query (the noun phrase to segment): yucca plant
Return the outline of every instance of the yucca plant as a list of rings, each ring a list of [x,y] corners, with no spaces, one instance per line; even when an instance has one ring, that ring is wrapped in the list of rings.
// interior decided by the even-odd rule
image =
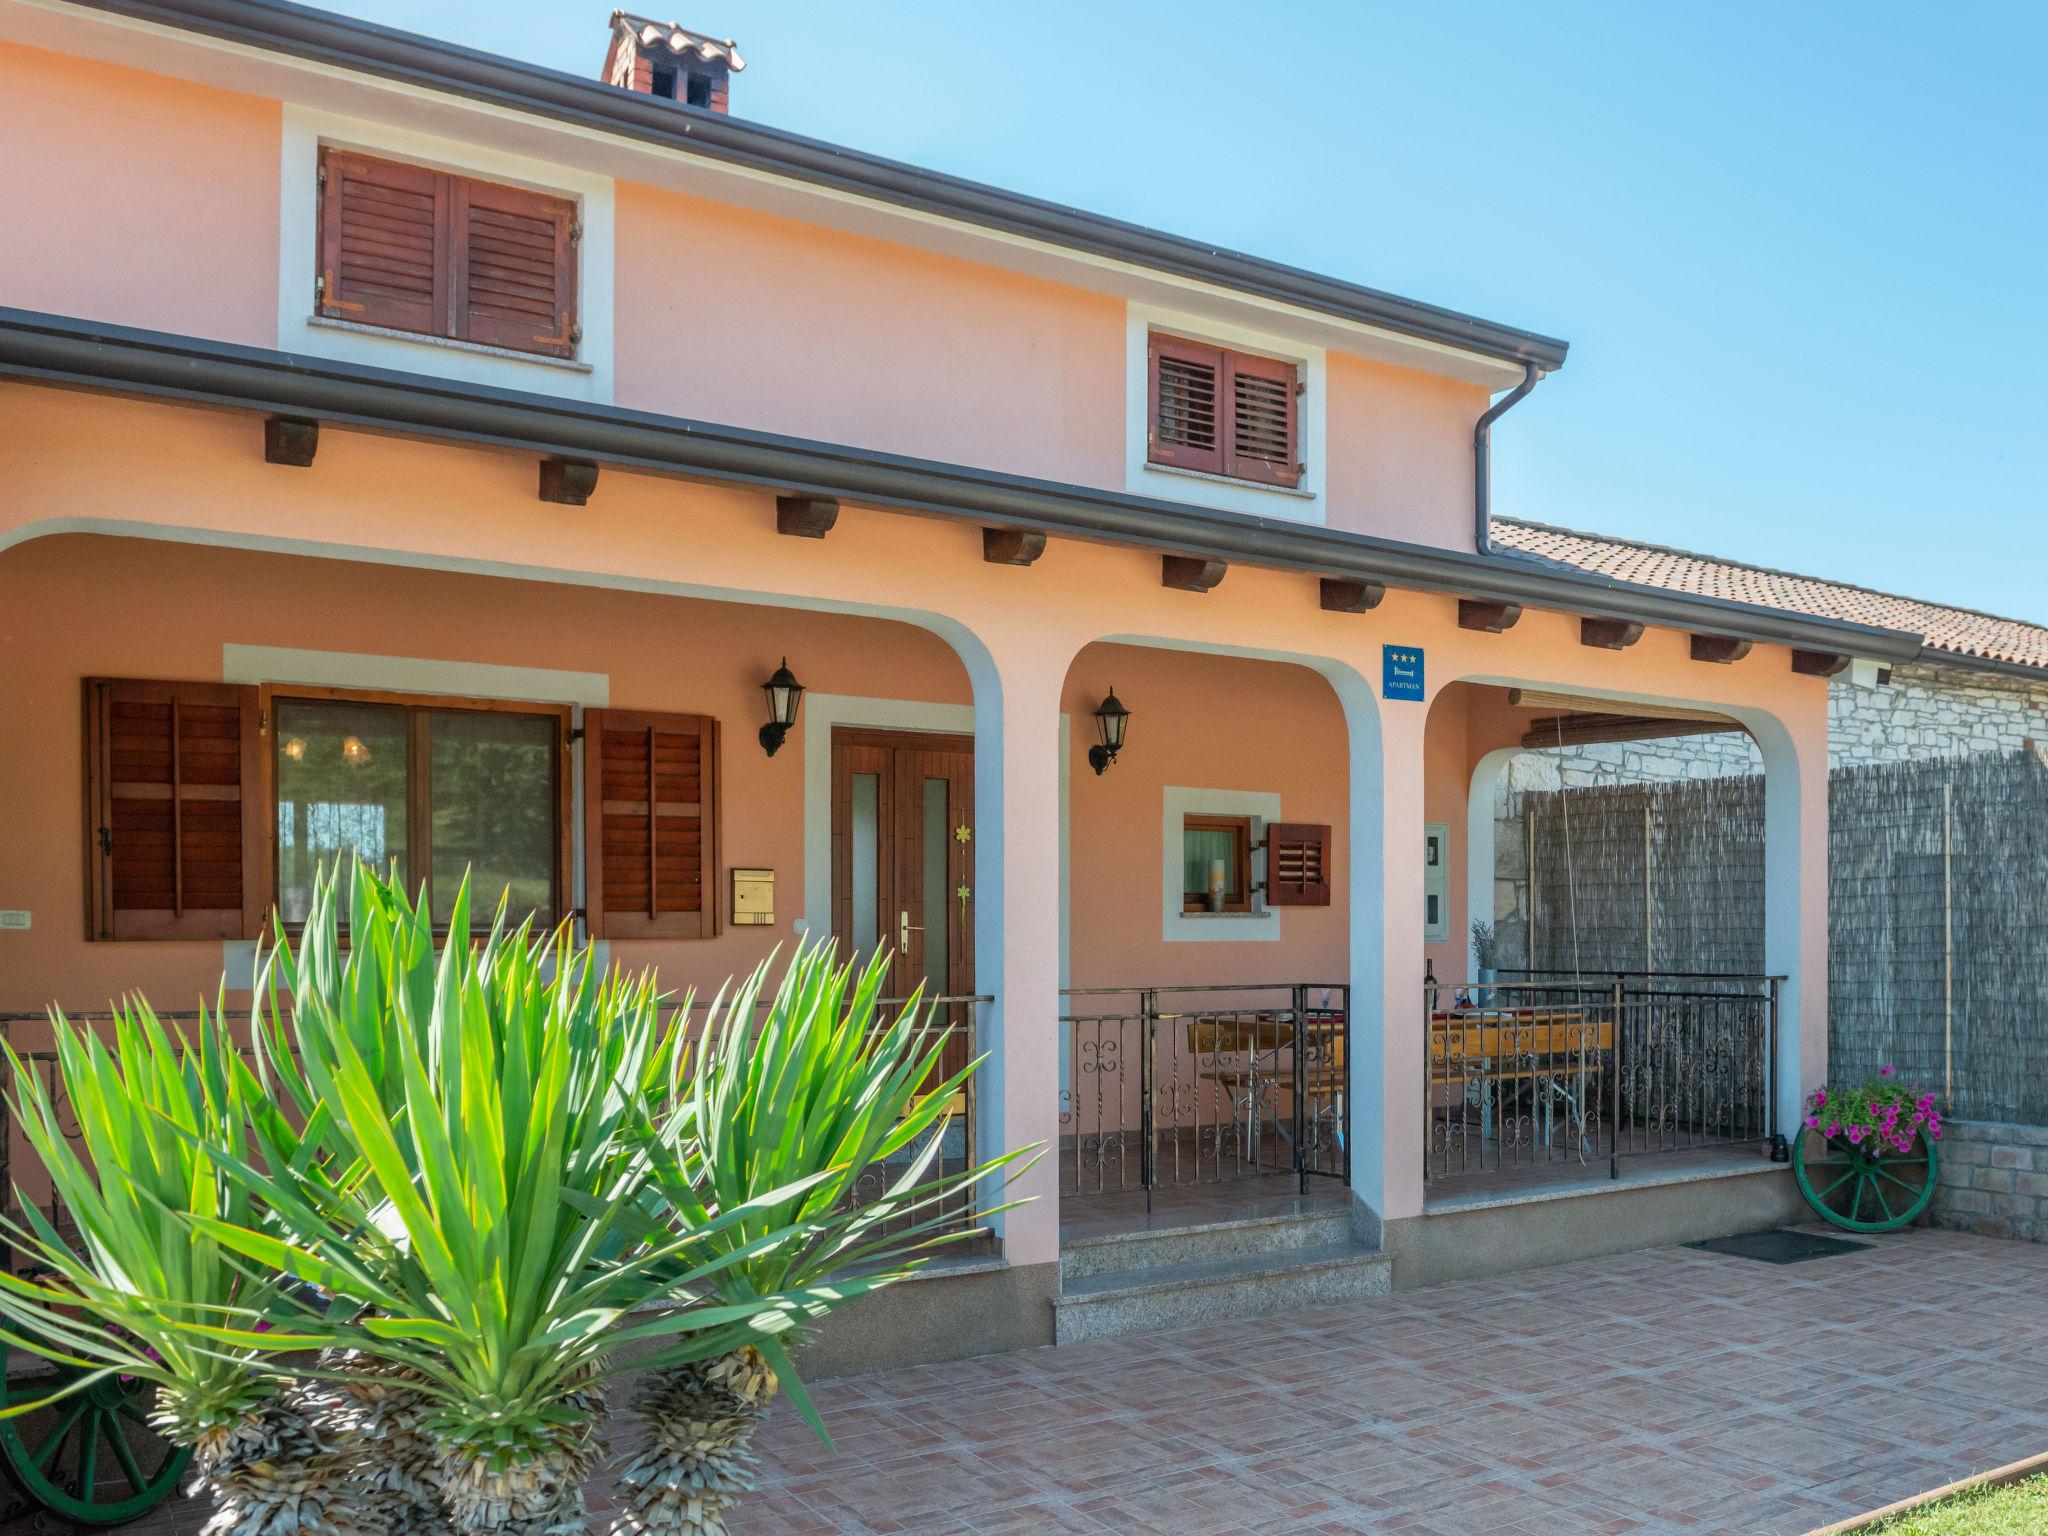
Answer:
[[[271,1357],[314,1341],[262,1323],[291,1312],[284,1277],[254,1275],[201,1226],[255,1222],[249,1190],[224,1175],[218,1158],[239,1155],[248,1140],[232,1086],[236,1058],[217,1009],[204,1009],[191,1039],[168,1031],[145,1002],[135,998],[115,1012],[112,1047],[53,1011],[55,1072],[75,1123],[75,1143],[60,1120],[58,1099],[9,1045],[10,1108],[46,1170],[75,1238],[21,1199],[22,1223],[5,1224],[32,1264],[20,1275],[0,1266],[0,1307],[7,1341],[73,1370],[61,1391],[81,1391],[114,1374],[155,1385],[154,1423],[172,1443],[192,1448],[200,1485],[215,1496],[212,1536],[258,1536],[286,1528],[310,1536],[339,1536],[363,1528],[348,1490],[349,1457],[320,1433],[307,1400]]]
[[[888,1022],[878,1002],[888,963],[881,955],[860,969],[838,961],[828,942],[799,948],[766,999],[767,964],[711,1006],[702,1036],[691,1050],[691,1000],[686,998],[672,1025],[668,1091],[685,1111],[650,1129],[657,1208],[642,1232],[657,1247],[673,1229],[704,1233],[693,1253],[722,1256],[702,1294],[742,1312],[767,1297],[793,1292],[823,1299],[814,1316],[902,1278],[941,1244],[973,1235],[956,1222],[973,1187],[1000,1174],[1017,1154],[935,1176],[951,1105],[980,1062],[947,1076],[941,1068],[948,1030],[929,1026],[927,1009],[914,997]],[[618,1466],[616,1536],[709,1536],[726,1531],[725,1514],[753,1485],[752,1437],[780,1387],[824,1437],[782,1336],[767,1336],[721,1354],[650,1371],[634,1404],[646,1430],[645,1446]],[[864,1177],[884,1180],[871,1199],[857,1187]]]
[[[711,1297],[716,1271],[793,1239],[748,1202],[652,1238],[638,1225],[654,1159],[649,1147],[674,1141],[676,1112],[650,1109],[644,1090],[665,1075],[659,1001],[651,978],[596,974],[589,952],[569,953],[562,938],[507,931],[502,909],[482,944],[471,943],[467,883],[456,898],[430,989],[413,963],[366,963],[294,992],[291,1016],[266,1022],[265,1076],[294,1078],[310,1112],[303,1133],[266,1123],[261,1161],[223,1154],[223,1164],[259,1207],[260,1220],[202,1219],[197,1227],[260,1269],[292,1272],[332,1293],[338,1304],[301,1330],[329,1351],[354,1351],[421,1394],[416,1428],[434,1442],[439,1485],[453,1528],[464,1535],[583,1536],[582,1484],[595,1456],[602,1387],[622,1349],[651,1343],[656,1367],[671,1368],[771,1337],[824,1308],[828,1298],[791,1289],[728,1305]],[[352,916],[389,937],[396,957],[428,920],[390,884],[359,870]],[[804,1192],[776,1188],[767,1199],[782,1203]],[[740,1226],[747,1237],[711,1244]]]
[[[394,1031],[413,1030],[430,1014],[439,961],[429,912],[413,905],[397,882],[379,880],[366,864],[352,861],[319,873],[296,947],[279,923],[268,949],[259,949],[251,1026],[256,1066],[236,1079],[267,1168],[284,1172],[334,1212],[351,1209],[356,1226],[373,1226],[373,1192],[362,1176],[358,1157],[321,1095],[334,1084],[336,1034],[347,1036],[377,1084],[379,1101],[396,1117],[404,1092]],[[323,1400],[330,1432],[355,1447],[359,1503],[377,1508],[386,1536],[444,1536],[449,1527],[440,1481],[437,1445],[422,1423],[431,1402],[409,1369],[351,1349],[325,1351],[318,1362],[329,1388]],[[321,1012],[331,1027],[304,1037],[312,1056],[303,1060],[283,1000]],[[346,892],[348,943],[342,943],[341,907]]]

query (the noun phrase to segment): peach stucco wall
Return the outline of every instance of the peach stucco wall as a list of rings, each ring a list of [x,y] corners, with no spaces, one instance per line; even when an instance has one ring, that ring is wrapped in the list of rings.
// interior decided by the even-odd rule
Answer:
[[[966,704],[971,694],[958,658],[930,632],[884,621],[273,554],[76,535],[37,540],[0,553],[0,719],[11,721],[12,739],[0,765],[0,805],[37,809],[7,816],[9,857],[0,872],[0,907],[31,909],[35,926],[0,966],[0,1011],[38,1008],[53,1000],[75,1009],[103,1009],[113,992],[138,988],[161,1008],[189,1008],[220,981],[220,943],[88,943],[84,937],[79,797],[79,679],[93,675],[217,681],[228,644],[602,674],[612,706],[707,714],[723,723],[723,864],[778,872],[778,926],[729,928],[709,942],[615,944],[614,953],[628,964],[657,966],[667,986],[709,989],[789,941],[803,902],[802,738],[768,759],[753,738],[763,716],[760,682],[786,653],[815,691],[844,694],[870,693],[885,679],[893,697]]]
[[[1343,708],[1349,777],[1349,955],[1359,1042],[1353,1072],[1357,1189],[1385,1217],[1420,1211],[1422,1035],[1410,1027],[1424,955],[1417,849],[1437,770],[1425,739],[1430,704],[1379,699],[1380,650],[1388,642],[1425,649],[1429,693],[1461,680],[1568,688],[1723,709],[1757,733],[1767,764],[1767,953],[1797,977],[1788,990],[1788,1089],[1813,1085],[1826,1066],[1826,682],[1793,674],[1784,648],[1762,645],[1732,667],[1691,663],[1684,633],[1656,629],[1622,653],[1581,646],[1575,615],[1533,611],[1502,636],[1459,629],[1455,596],[1397,590],[1364,616],[1323,612],[1312,574],[1238,567],[1205,596],[1163,588],[1156,553],[1058,540],[1032,568],[987,565],[973,524],[850,507],[824,541],[778,537],[769,494],[605,470],[589,507],[574,510],[536,500],[531,456],[383,438],[327,427],[310,470],[265,465],[254,418],[16,385],[0,418],[0,548],[53,532],[121,529],[162,539],[303,549],[381,562],[523,573],[556,581],[879,613],[937,632],[954,648],[972,682],[978,725],[978,984],[996,995],[998,1054],[988,1084],[989,1133],[1016,1146],[1057,1136],[1058,775],[1059,711],[1095,681],[1072,666],[1086,646],[1111,637],[1296,662],[1321,674]],[[1005,1217],[1005,1243],[1016,1262],[1049,1260],[1058,1247],[1051,1201]],[[161,585],[149,610],[161,636],[196,619]],[[71,821],[75,784],[8,813]],[[1041,1163],[1017,1192],[1052,1196],[1052,1168]],[[0,945],[35,946],[38,936],[0,934]],[[12,615],[7,644],[29,643]],[[337,620],[336,645],[358,644]],[[885,674],[872,691],[901,692]]]
[[[267,347],[276,339],[281,108],[278,102],[0,42],[0,208],[0,304]]]
[[[1205,920],[1200,942],[1168,941],[1162,935],[1163,792],[1166,787],[1278,794],[1286,820],[1328,823],[1340,865],[1347,847],[1349,814],[1348,754],[1342,708],[1326,680],[1302,666],[1125,645],[1097,644],[1082,649],[1069,668],[1062,705],[1071,723],[1069,778],[1071,977],[1076,988],[1344,982],[1349,974],[1347,899],[1341,867],[1331,907],[1286,909],[1276,919]],[[1085,760],[1095,737],[1092,713],[1110,686],[1133,714],[1126,745],[1116,764],[1098,778]],[[1248,937],[1277,920],[1278,938]]]

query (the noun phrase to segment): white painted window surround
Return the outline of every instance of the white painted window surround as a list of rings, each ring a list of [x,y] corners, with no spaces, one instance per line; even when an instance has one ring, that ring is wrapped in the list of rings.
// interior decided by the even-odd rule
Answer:
[[[1125,489],[1132,493],[1214,509],[1307,523],[1325,523],[1326,351],[1272,333],[1257,331],[1135,301],[1127,306],[1126,454]],[[1149,464],[1149,340],[1155,331],[1294,363],[1305,389],[1297,404],[1298,446],[1304,468],[1298,487],[1261,486],[1221,476]]]
[[[615,201],[613,180],[413,130],[286,104],[282,138],[277,345],[283,351],[597,403],[613,401]],[[325,320],[314,314],[313,282],[317,273],[318,155],[325,144],[576,199],[581,223],[577,299],[582,338],[574,361],[526,356],[500,349]]]
[[[1161,867],[1162,938],[1168,942],[1224,942],[1277,941],[1281,935],[1281,913],[1267,906],[1264,895],[1254,891],[1252,912],[1218,914],[1185,912],[1183,829],[1187,814],[1252,817],[1254,845],[1263,840],[1263,825],[1283,819],[1280,795],[1260,792],[1167,786],[1162,790]],[[1252,853],[1250,877],[1255,886],[1263,884],[1266,874],[1266,854],[1255,846]]]

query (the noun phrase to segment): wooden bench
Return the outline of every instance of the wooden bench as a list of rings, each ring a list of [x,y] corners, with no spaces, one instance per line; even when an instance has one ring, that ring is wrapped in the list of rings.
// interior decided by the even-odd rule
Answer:
[[[1258,1132],[1262,1121],[1270,1122],[1275,1133],[1291,1146],[1292,1134],[1280,1111],[1279,1096],[1292,1094],[1298,1077],[1307,1092],[1310,1112],[1319,1113],[1319,1102],[1334,1103],[1348,1085],[1345,1073],[1343,1019],[1340,1013],[1313,1010],[1307,1015],[1306,1030],[1311,1048],[1323,1045],[1330,1059],[1282,1069],[1278,1056],[1296,1045],[1297,1027],[1292,1014],[1259,1013],[1185,1016],[1186,1044],[1196,1061],[1198,1080],[1216,1084],[1229,1097],[1234,1117],[1244,1117],[1247,1139],[1256,1161]],[[1223,1064],[1219,1057],[1242,1057],[1243,1066]]]
[[[1551,1135],[1561,1098],[1567,1123],[1580,1128],[1579,1141],[1584,1148],[1588,1088],[1614,1045],[1614,1022],[1610,1019],[1589,1020],[1580,1009],[1525,1008],[1432,1014],[1429,1024],[1428,1046],[1430,1079],[1433,1089],[1455,1089],[1469,1106],[1477,1089],[1482,1138],[1491,1137],[1496,1097],[1507,1083],[1527,1083],[1532,1090],[1532,1113],[1542,1113],[1546,1141]],[[1548,1079],[1549,1093],[1539,1085]]]

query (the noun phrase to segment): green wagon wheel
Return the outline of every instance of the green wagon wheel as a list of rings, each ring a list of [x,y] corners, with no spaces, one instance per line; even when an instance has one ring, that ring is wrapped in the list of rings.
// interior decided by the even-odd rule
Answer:
[[[131,1378],[108,1376],[47,1406],[0,1421],[0,1468],[30,1502],[78,1525],[106,1526],[131,1521],[163,1501],[175,1488],[188,1460],[188,1451],[171,1445],[147,1422],[154,1386]],[[8,1404],[43,1399],[83,1373],[9,1347],[6,1356],[5,1396]]]
[[[1900,1152],[1868,1139],[1858,1147],[1803,1128],[1794,1145],[1793,1164],[1797,1184],[1808,1203],[1829,1223],[1857,1233],[1880,1233],[1904,1228],[1925,1209],[1934,1195],[1938,1165],[1938,1145],[1918,1135],[1910,1152]]]

